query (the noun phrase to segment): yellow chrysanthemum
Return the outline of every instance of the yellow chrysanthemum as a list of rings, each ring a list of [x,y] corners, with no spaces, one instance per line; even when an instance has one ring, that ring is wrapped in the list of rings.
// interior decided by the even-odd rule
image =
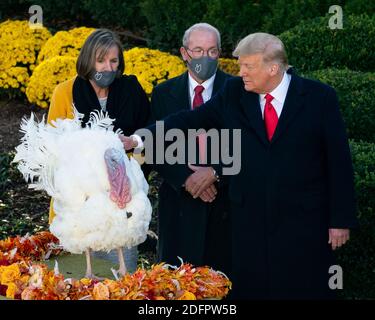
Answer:
[[[132,74],[136,75],[140,83],[147,94],[151,94],[153,87],[164,81],[177,76],[186,70],[186,68],[183,62],[179,57],[157,50],[136,47],[124,52],[125,66],[125,74]]]
[[[219,61],[219,68],[225,72],[237,76],[239,72],[239,67],[238,63],[236,59],[224,58],[220,58]]]
[[[26,95],[30,103],[34,103],[43,108],[47,108],[49,104],[54,89],[56,85],[75,76],[76,72],[76,58],[65,56],[57,56],[45,61],[36,67],[31,77],[26,91]]]
[[[40,49],[51,35],[47,28],[33,29],[29,27],[28,21],[8,20],[7,21],[0,23],[0,77],[1,81],[0,88],[6,89],[11,88],[25,88],[29,79],[29,76],[35,64],[37,55]]]
[[[79,27],[68,31],[60,31],[58,32],[46,42],[39,54],[38,59],[38,63],[40,63],[56,56],[68,56],[77,58],[82,47],[87,37],[96,29],[83,27]]]

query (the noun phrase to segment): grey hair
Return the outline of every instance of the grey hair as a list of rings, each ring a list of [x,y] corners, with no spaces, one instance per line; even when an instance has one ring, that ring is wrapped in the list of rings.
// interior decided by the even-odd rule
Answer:
[[[103,58],[111,47],[117,46],[119,51],[119,64],[116,77],[119,77],[123,74],[125,66],[123,55],[123,48],[121,43],[119,39],[115,33],[107,29],[97,29],[89,35],[82,47],[79,54],[76,65],[77,74],[82,78],[86,80],[89,79],[90,73],[95,69],[96,55],[99,54],[99,58]]]
[[[211,32],[215,34],[217,39],[217,43],[218,49],[221,49],[221,37],[220,33],[217,28],[207,23],[197,23],[192,26],[185,31],[182,41],[182,43],[184,47],[188,47],[190,36],[193,31],[206,31]]]
[[[262,54],[264,63],[273,62],[278,63],[282,71],[288,70],[288,61],[287,56],[284,45],[281,40],[277,37],[271,34],[265,33],[254,33],[247,36],[240,41],[237,46],[233,52],[233,56],[236,57],[247,55]]]

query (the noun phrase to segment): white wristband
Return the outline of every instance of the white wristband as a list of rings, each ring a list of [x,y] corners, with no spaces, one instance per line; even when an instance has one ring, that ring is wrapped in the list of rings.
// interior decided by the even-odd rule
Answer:
[[[136,146],[134,151],[135,153],[139,153],[144,149],[144,145],[142,140],[140,136],[136,135],[131,135],[130,138],[134,138],[137,142],[137,146]]]

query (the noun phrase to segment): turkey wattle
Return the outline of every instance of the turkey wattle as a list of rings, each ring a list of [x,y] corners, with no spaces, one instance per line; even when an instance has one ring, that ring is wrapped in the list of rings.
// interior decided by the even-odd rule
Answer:
[[[92,113],[89,121],[84,129],[81,125],[82,115],[75,111],[75,119],[59,119],[50,125],[43,122],[35,123],[33,113],[29,119],[23,118],[20,129],[24,134],[16,151],[14,162],[18,162],[18,168],[26,180],[31,182],[30,187],[39,190],[45,190],[53,199],[53,207],[56,215],[50,226],[50,230],[59,240],[64,249],[72,253],[86,253],[87,263],[86,277],[92,277],[90,250],[99,251],[107,251],[117,248],[119,255],[120,274],[125,275],[126,269],[121,247],[129,248],[145,241],[151,217],[152,208],[147,195],[149,187],[138,162],[133,158],[127,157],[117,132],[113,132],[112,120],[107,115]]]

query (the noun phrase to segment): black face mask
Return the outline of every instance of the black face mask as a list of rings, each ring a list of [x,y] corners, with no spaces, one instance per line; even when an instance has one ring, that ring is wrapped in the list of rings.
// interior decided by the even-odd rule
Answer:
[[[96,85],[100,87],[101,88],[106,88],[110,86],[115,79],[117,74],[117,71],[102,71],[104,72],[93,71],[90,76],[90,79],[94,81]]]

